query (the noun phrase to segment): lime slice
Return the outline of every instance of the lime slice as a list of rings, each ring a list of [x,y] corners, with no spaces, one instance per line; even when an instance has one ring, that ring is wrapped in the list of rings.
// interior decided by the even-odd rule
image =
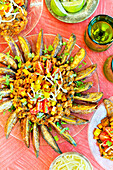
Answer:
[[[54,13],[59,16],[66,16],[67,14],[67,13],[64,9],[60,1],[58,0],[51,0],[51,8]]]
[[[80,11],[83,7],[85,0],[77,0],[75,1],[71,2],[73,1],[69,2],[64,1],[66,2],[62,2],[62,4],[64,8],[67,12],[74,13]]]

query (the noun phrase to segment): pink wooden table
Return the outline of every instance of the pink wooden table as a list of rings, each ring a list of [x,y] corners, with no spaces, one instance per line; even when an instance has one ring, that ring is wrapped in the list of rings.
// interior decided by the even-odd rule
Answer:
[[[42,15],[39,22],[30,34],[34,34],[38,33],[41,28],[43,29],[44,33],[48,33],[55,34],[59,33],[64,37],[69,38],[69,37],[72,32],[76,34],[77,40],[77,44],[80,46],[85,48],[88,55],[95,64],[96,62],[98,66],[97,71],[99,78],[100,85],[100,89],[104,94],[103,98],[108,98],[113,95],[113,84],[107,81],[103,74],[103,64],[107,57],[113,54],[113,44],[106,52],[102,52],[100,53],[94,52],[87,48],[84,41],[84,35],[85,29],[91,19],[92,18],[96,15],[101,14],[107,14],[113,17],[113,0],[100,0],[99,4],[96,10],[92,16],[88,19],[80,23],[74,24],[67,24],[59,21],[52,16],[49,12],[46,7],[45,2],[43,2],[43,10]],[[28,169],[33,170],[48,170],[51,163],[58,155],[58,154],[51,149],[50,146],[41,146],[40,149],[40,155],[38,159],[36,159],[32,145],[29,150],[25,147],[24,143],[18,140],[11,136],[10,136],[8,140],[5,139],[4,131],[3,127],[0,126],[0,169],[3,170],[24,170]],[[78,144],[76,148],[72,146],[66,142],[59,144],[59,146],[62,150],[62,152],[65,152],[76,151],[85,155],[90,161],[93,166],[94,170],[103,170],[103,169],[95,160],[90,150],[88,143],[88,125],[74,138]],[[5,50],[6,45],[0,45],[0,53],[4,48]],[[100,104],[103,101],[101,100]]]

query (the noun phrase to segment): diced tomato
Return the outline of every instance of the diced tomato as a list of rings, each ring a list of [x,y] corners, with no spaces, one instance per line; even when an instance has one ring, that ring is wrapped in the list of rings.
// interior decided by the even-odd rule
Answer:
[[[47,98],[46,100],[45,98],[43,101],[43,113],[49,113],[48,102]]]
[[[103,147],[107,147],[108,146],[107,141],[109,140],[106,139],[102,144]]]
[[[32,115],[36,115],[37,114],[37,110],[35,106],[34,108],[30,110],[30,112]]]
[[[22,2],[20,2],[19,5],[20,6],[24,5],[24,3]]]
[[[57,67],[55,67],[52,72],[52,76],[56,76],[54,75],[56,74],[61,70]]]
[[[44,65],[39,61],[37,61],[36,65],[37,71],[38,73],[43,74],[44,74]]]
[[[37,114],[39,112],[43,112],[43,101],[38,101],[36,105]]]
[[[52,64],[50,60],[46,60],[46,74],[50,72],[52,67]]]
[[[107,140],[107,139],[102,143],[103,147],[108,147],[107,141],[108,142],[109,141],[110,143],[111,141],[113,146],[113,141],[112,143],[111,139]]]
[[[113,137],[113,128],[109,127],[106,127],[105,130],[110,136],[111,137]]]
[[[99,137],[101,141],[105,141],[106,139],[110,139],[110,137],[107,132],[103,131],[105,132],[101,132],[99,136]]]
[[[60,81],[58,81],[58,84],[62,84],[62,82]]]

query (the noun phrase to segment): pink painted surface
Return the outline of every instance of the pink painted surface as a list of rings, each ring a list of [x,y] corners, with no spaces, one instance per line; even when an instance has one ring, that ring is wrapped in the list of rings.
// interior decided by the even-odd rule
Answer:
[[[104,95],[103,98],[108,98],[113,95],[113,84],[106,80],[106,79],[103,74],[103,64],[107,57],[108,57],[113,54],[113,45],[105,52],[97,53],[99,52],[94,52],[87,48],[84,41],[84,35],[85,29],[91,19],[92,18],[96,15],[101,14],[107,14],[113,17],[112,8],[113,10],[113,0],[106,1],[104,0],[100,0],[99,5],[93,15],[88,19],[80,23],[72,24],[67,24],[59,21],[50,14],[46,7],[45,2],[44,2],[42,15],[39,22],[34,29],[30,34],[34,34],[38,33],[41,28],[44,30],[44,33],[48,33],[55,34],[59,33],[64,37],[69,38],[69,37],[72,32],[76,34],[77,40],[77,44],[80,46],[85,48],[88,55],[95,64],[96,62],[98,66],[97,70],[99,78],[100,84],[100,91],[103,91]],[[30,149],[27,149],[23,142],[20,141],[11,136],[10,136],[8,140],[5,139],[4,131],[3,127],[0,126],[0,169],[3,170],[15,170],[13,169],[20,170],[32,169],[35,170],[48,170],[51,163],[58,155],[58,154],[51,149],[48,145],[40,147],[40,155],[38,159],[35,156],[32,145],[31,145]],[[93,170],[104,170],[95,160],[90,150],[88,143],[88,125],[74,138],[78,144],[76,148],[72,146],[66,142],[59,144],[60,149],[61,148],[62,152],[65,152],[76,151],[85,155],[90,161],[93,166]],[[0,52],[5,49],[8,45],[0,45]],[[103,101],[101,100],[100,104]]]

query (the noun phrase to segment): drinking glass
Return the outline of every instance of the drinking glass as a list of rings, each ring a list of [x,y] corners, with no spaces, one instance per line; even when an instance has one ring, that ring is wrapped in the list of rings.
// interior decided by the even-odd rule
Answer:
[[[112,44],[113,40],[113,19],[112,17],[107,15],[101,15],[103,14],[99,15],[98,15],[93,18],[88,25],[85,32],[84,37],[85,42],[88,47],[93,50],[96,51],[100,52],[103,51],[107,50]]]

